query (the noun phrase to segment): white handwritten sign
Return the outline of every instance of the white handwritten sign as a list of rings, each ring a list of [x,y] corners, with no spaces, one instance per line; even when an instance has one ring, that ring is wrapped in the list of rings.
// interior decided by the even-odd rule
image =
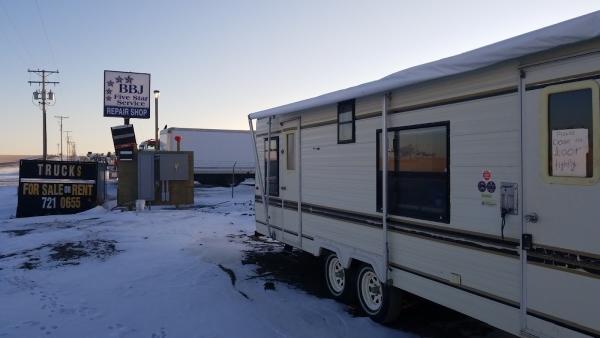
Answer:
[[[552,172],[553,176],[586,177],[586,156],[589,150],[588,135],[588,129],[580,129],[552,130],[552,164],[553,162]]]

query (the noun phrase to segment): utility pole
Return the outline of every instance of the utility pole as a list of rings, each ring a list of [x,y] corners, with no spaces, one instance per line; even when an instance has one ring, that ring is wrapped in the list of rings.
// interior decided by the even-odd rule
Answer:
[[[59,115],[54,117],[60,120],[60,159],[62,162],[63,158],[63,119],[66,119],[70,117],[66,116]]]
[[[71,160],[77,160],[77,159],[76,142],[72,142],[71,149]]]
[[[73,131],[63,131],[66,133],[66,137],[67,151],[66,150],[67,156],[67,160],[69,160],[69,156],[70,154],[69,152],[71,139],[70,137],[70,133]]]
[[[42,89],[41,93],[36,90],[33,94],[33,98],[38,101],[38,104],[41,104],[43,113],[43,159],[47,161],[47,139],[46,116],[46,106],[49,104],[48,101],[54,101],[54,94],[52,91],[46,92],[46,85],[51,84],[55,85],[59,83],[55,81],[47,81],[47,77],[52,74],[56,74],[60,71],[36,70],[28,69],[28,73],[35,73],[41,77],[41,81],[28,81],[30,85],[33,84],[42,84]]]
[[[160,91],[158,90],[154,90],[155,106],[155,144],[154,148],[156,152],[160,150],[160,145],[159,138],[158,133],[159,135],[158,122],[158,100],[160,95]]]

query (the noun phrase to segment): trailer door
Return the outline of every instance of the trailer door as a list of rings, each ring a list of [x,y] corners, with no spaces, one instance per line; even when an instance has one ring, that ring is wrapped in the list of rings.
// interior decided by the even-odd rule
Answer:
[[[527,330],[538,336],[567,337],[585,335],[600,336],[600,322],[598,312],[600,301],[600,168],[600,121],[599,108],[600,100],[598,78],[600,71],[600,56],[596,54],[549,63],[526,69],[522,99],[523,183],[523,221],[524,287],[525,325]]]
[[[299,155],[300,151],[299,146],[299,135],[298,120],[294,119],[283,123],[283,131],[281,140],[282,144],[281,149],[281,163],[280,167],[281,171],[281,195],[283,206],[283,210],[284,242],[294,245],[298,245],[300,241],[299,232],[300,234],[298,204],[300,200],[299,195]]]

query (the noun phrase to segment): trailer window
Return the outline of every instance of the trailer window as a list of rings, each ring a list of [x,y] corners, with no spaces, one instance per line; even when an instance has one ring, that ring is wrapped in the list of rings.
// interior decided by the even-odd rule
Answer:
[[[389,129],[388,134],[388,176],[387,189],[389,214],[449,223],[449,127],[448,123],[442,123]],[[379,150],[377,157],[377,206],[381,211],[381,204],[382,165]],[[381,132],[377,132],[377,148],[380,149],[381,141]]]
[[[545,89],[543,112],[542,139],[542,144],[544,176],[553,183],[564,183],[571,184],[592,183],[598,179],[598,169],[595,165],[598,160],[598,126],[599,122],[598,115],[598,85],[593,81],[584,81],[562,85],[552,86]]]
[[[286,164],[287,170],[295,170],[295,133],[290,133],[286,135]]]
[[[265,189],[268,185],[268,192],[270,196],[279,196],[279,137],[275,136],[276,137],[271,137],[270,146],[269,148],[268,139],[265,138],[264,145],[264,157],[265,179]],[[267,177],[266,169],[268,165],[269,173]]]
[[[338,144],[345,143],[351,143],[355,142],[355,104],[354,100],[338,103]]]

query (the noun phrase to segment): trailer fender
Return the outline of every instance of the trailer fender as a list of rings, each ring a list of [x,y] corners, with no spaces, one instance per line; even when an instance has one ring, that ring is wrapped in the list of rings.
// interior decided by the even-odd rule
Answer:
[[[380,255],[376,255],[369,253],[358,251],[351,253],[349,265],[353,260],[372,266],[374,271],[381,282],[385,280],[385,271],[384,267],[382,263],[382,259]]]
[[[346,270],[350,267],[351,261],[350,248],[343,245],[326,240],[318,240],[319,250],[319,256],[324,255],[325,251],[334,252]]]

